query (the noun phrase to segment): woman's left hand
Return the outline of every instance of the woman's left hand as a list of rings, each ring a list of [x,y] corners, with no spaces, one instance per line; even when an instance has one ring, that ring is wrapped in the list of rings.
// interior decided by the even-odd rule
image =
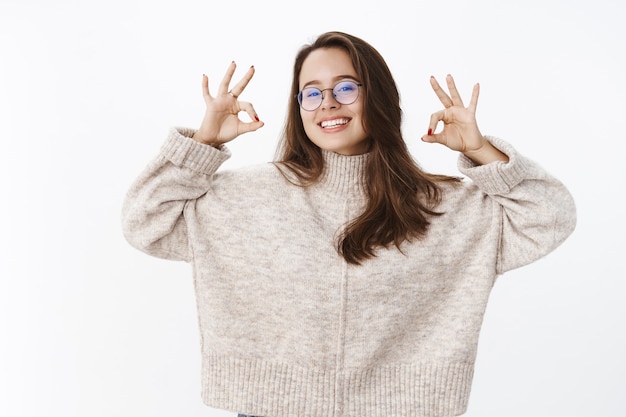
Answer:
[[[479,84],[474,85],[469,105],[465,107],[456,87],[454,80],[451,75],[447,75],[446,81],[450,95],[443,90],[435,78],[431,76],[430,81],[432,88],[445,108],[431,115],[429,125],[428,134],[422,137],[423,141],[431,143],[440,143],[453,150],[461,152],[470,158],[481,164],[499,160],[508,161],[507,157],[492,146],[484,137],[479,130],[475,116],[479,93]],[[440,121],[443,122],[443,129],[436,134],[435,131]]]

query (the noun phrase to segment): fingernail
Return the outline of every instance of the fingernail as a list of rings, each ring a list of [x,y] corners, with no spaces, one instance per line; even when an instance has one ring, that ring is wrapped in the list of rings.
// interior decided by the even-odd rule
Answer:
[[[430,136],[432,135],[432,129],[430,128],[429,127],[427,135]]]
[[[255,114],[255,119],[257,122],[260,121],[259,117],[256,115]]]
[[[250,68],[254,68],[254,64],[253,66],[252,64]]]

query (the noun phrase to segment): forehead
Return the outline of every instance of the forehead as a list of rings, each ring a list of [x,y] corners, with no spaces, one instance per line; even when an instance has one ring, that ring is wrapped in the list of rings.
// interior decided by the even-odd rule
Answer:
[[[320,48],[311,52],[304,61],[301,70],[299,78],[300,86],[311,83],[325,84],[347,76],[357,78],[356,72],[352,64],[349,54],[344,50],[340,48]]]

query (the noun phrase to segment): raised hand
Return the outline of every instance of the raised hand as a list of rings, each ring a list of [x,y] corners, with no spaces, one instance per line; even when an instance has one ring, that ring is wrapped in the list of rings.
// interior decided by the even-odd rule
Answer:
[[[435,78],[431,76],[430,81],[432,87],[445,109],[433,113],[430,118],[428,134],[422,137],[423,141],[431,143],[439,143],[453,150],[461,152],[479,164],[484,164],[498,160],[508,162],[508,157],[492,146],[484,137],[479,130],[475,116],[480,88],[478,83],[474,85],[469,105],[465,107],[451,75],[447,75],[446,79],[449,95],[443,90]],[[436,134],[435,131],[439,122],[443,122],[443,129]]]
[[[265,124],[259,120],[259,118],[251,103],[237,100],[244,90],[254,74],[254,67],[250,67],[241,80],[229,89],[231,80],[237,65],[232,61],[219,85],[215,98],[210,94],[208,77],[203,74],[202,83],[202,91],[206,107],[205,114],[200,127],[193,137],[196,141],[214,146],[217,146],[230,141],[242,134],[257,130]],[[238,114],[243,111],[252,119],[249,123],[240,120]]]

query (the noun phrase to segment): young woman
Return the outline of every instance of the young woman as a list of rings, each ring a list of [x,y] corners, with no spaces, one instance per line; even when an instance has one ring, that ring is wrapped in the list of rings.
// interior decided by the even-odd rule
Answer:
[[[431,85],[445,108],[432,114],[424,141],[440,143],[459,153],[459,169],[467,179],[431,174],[421,170],[410,154],[402,136],[400,98],[391,73],[378,51],[361,39],[341,32],[328,32],[300,50],[295,61],[290,105],[284,133],[274,162],[236,170],[217,170],[230,155],[225,143],[263,126],[252,104],[237,99],[254,75],[254,67],[229,89],[236,65],[232,63],[214,95],[210,95],[207,76],[202,78],[206,112],[199,129],[173,128],[158,156],[144,171],[129,190],[123,209],[123,230],[129,243],[150,255],[192,263],[201,336],[203,400],[212,407],[263,417],[326,417],[453,416],[466,412],[479,333],[490,290],[499,274],[532,262],[554,250],[574,230],[576,218],[573,198],[561,183],[501,139],[481,135],[474,117],[480,88],[476,85],[466,108],[450,75],[446,80],[449,94],[431,77]],[[237,115],[244,111],[252,121],[242,122]]]

